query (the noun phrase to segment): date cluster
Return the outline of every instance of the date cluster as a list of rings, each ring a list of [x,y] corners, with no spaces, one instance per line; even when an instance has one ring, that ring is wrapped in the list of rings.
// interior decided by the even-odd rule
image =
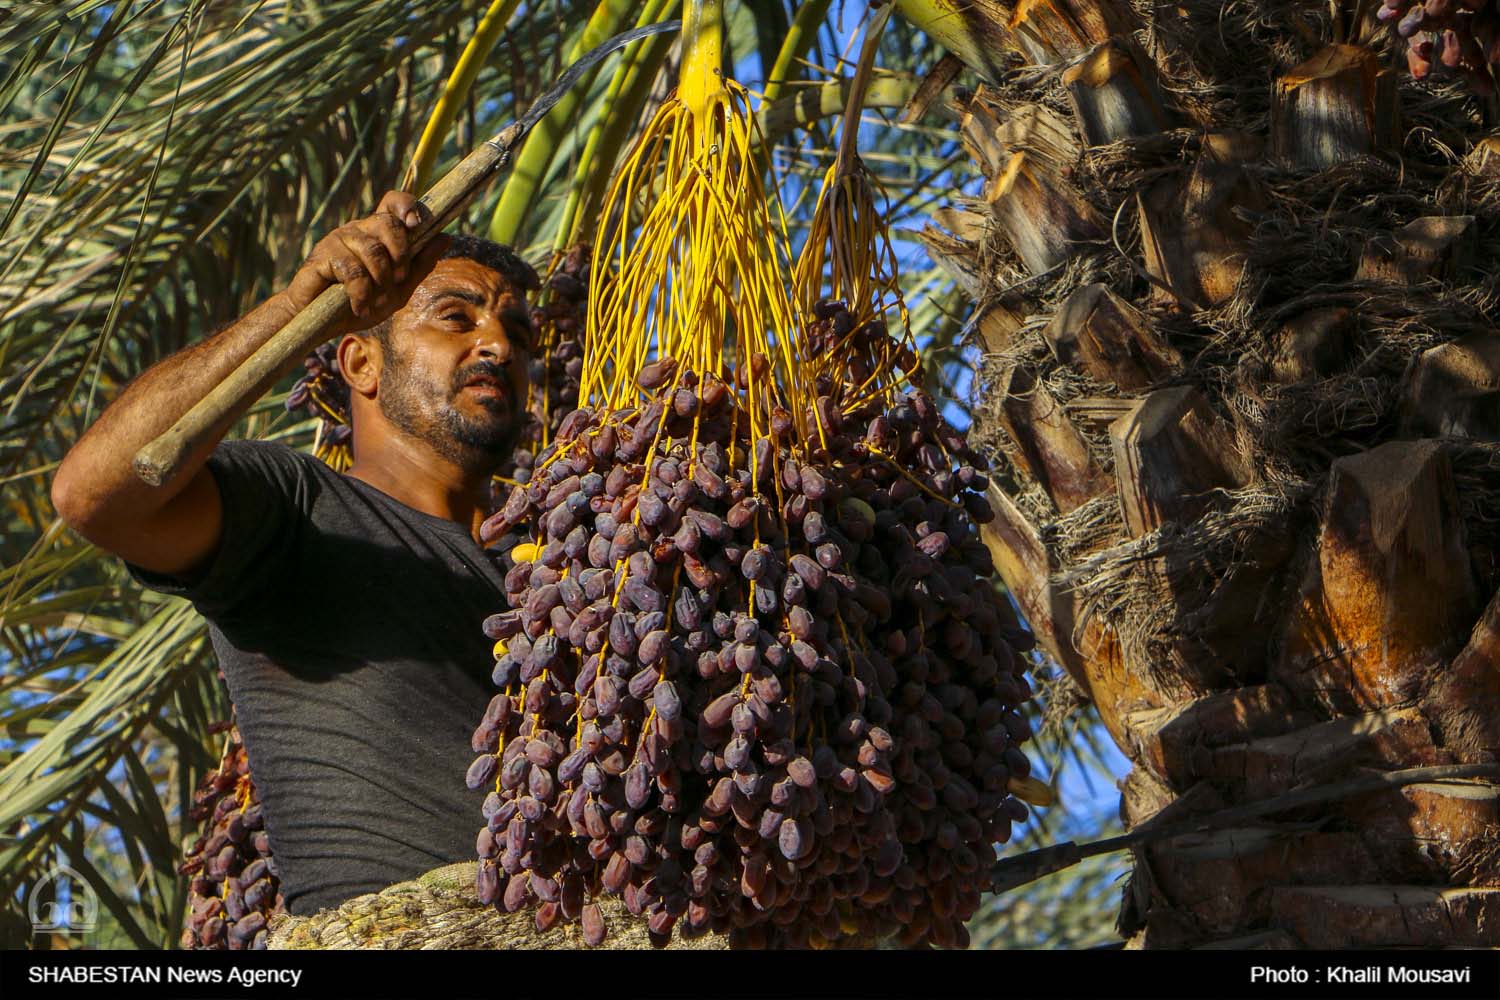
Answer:
[[[896,936],[904,944],[962,947],[1001,842],[1028,812],[1009,787],[1028,776],[1025,659],[1034,642],[993,582],[994,566],[975,526],[992,518],[981,460],[921,391],[842,407],[826,374],[800,424],[780,406],[752,422],[739,385],[662,359],[646,364],[637,380],[650,402],[621,412],[574,411],[560,426],[558,439],[482,530],[492,540],[521,525],[534,540],[515,547],[506,585],[511,608],[484,623],[496,646],[495,695],[474,732],[468,787],[487,791],[477,841],[479,899],[508,911],[534,906],[538,928],[579,921],[586,942],[600,944],[608,933],[596,899],[609,892],[646,921],[653,943],[718,931],[740,947],[829,947]],[[821,323],[838,324],[839,307],[824,304]]]
[[[1408,67],[1414,78],[1423,80],[1437,66],[1462,75],[1476,92],[1486,95],[1494,92],[1493,66],[1500,63],[1500,10],[1494,0],[1383,0],[1375,15],[1381,20],[1393,24],[1397,33],[1405,42]]]
[[[250,775],[248,760],[236,726],[227,722],[213,728],[230,734],[219,768],[205,775],[195,793],[189,818],[205,825],[178,871],[189,878],[189,919],[179,942],[184,949],[255,950],[266,948],[266,929],[269,919],[284,908],[276,864],[264,824],[263,810]]]

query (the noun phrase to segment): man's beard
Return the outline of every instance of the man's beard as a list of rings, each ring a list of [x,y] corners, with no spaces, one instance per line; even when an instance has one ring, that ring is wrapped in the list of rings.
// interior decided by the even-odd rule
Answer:
[[[463,468],[488,471],[515,446],[516,434],[513,421],[503,419],[497,414],[491,418],[469,417],[458,411],[452,401],[462,389],[465,382],[479,375],[487,375],[495,379],[502,392],[510,392],[510,384],[500,366],[483,361],[456,371],[446,396],[437,385],[419,382],[413,375],[413,368],[405,359],[397,360],[387,351],[382,362],[381,380],[377,403],[384,416],[401,431],[430,445],[438,454]],[[423,401],[432,399],[442,400],[437,413],[433,415],[424,410]],[[496,400],[493,405],[505,406]]]

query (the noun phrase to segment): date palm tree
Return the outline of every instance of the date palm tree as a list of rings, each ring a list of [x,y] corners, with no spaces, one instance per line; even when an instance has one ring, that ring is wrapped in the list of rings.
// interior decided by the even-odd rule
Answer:
[[[1118,923],[1129,947],[1421,947],[1500,945],[1500,867],[1492,844],[1500,822],[1500,660],[1495,501],[1500,485],[1500,341],[1497,337],[1497,136],[1491,89],[1435,68],[1420,81],[1410,75],[1403,45],[1368,2],[1219,3],[1106,0],[897,0],[900,10],[984,80],[955,105],[983,192],[938,212],[923,238],[975,303],[967,328],[986,353],[976,431],[1000,457],[990,544],[1005,581],[1042,641],[1132,763],[1121,809],[1133,864]],[[1039,858],[1030,873],[1063,866],[1092,851],[1076,849]]]
[[[225,737],[209,731],[231,712],[200,620],[188,604],[140,590],[114,561],[62,528],[49,504],[49,473],[90,421],[137,372],[242,313],[289,275],[322,231],[369,208],[386,188],[425,185],[530,103],[579,50],[636,22],[677,16],[676,4],[660,2],[541,3],[333,0],[69,2],[19,4],[0,20],[0,97],[6,141],[0,145],[0,477],[6,497],[0,566],[0,938],[13,946],[29,943],[24,894],[42,873],[64,858],[99,895],[105,916],[93,945],[173,947],[183,926],[186,886],[175,870],[194,831],[185,814],[199,777],[217,764]],[[533,135],[501,192],[472,206],[460,225],[524,246],[534,262],[586,235],[611,170],[640,117],[671,80],[671,44],[640,46],[606,66]],[[735,64],[761,74],[764,122],[795,227],[806,223],[817,181],[833,155],[826,119],[843,109],[846,83],[835,67],[847,26],[825,0],[796,7],[759,0],[732,7],[727,41]],[[951,188],[964,152],[940,104],[921,126],[867,129],[867,163],[884,177],[897,225],[919,219]],[[935,390],[962,374],[955,316],[962,292],[928,263],[905,272],[917,335],[929,342]],[[926,43],[919,29],[893,21],[866,107],[887,121],[916,94]],[[236,433],[310,445],[313,423],[285,411],[286,384],[253,409]],[[1019,912],[990,933],[1020,940],[1074,940]],[[1072,922],[1098,937],[1099,917],[1072,904]],[[1044,899],[1030,913],[1056,914]],[[1072,759],[1096,768],[1087,750]]]

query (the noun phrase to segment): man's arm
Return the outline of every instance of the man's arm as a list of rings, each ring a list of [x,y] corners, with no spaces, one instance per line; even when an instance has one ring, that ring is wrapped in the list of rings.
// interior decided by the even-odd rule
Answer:
[[[340,282],[348,289],[355,318],[335,335],[367,329],[384,320],[401,305],[392,293],[410,271],[408,234],[420,221],[415,196],[391,191],[372,216],[341,227],[322,239],[287,287],[219,333],[164,360],[140,376],[103,413],[65,457],[54,478],[51,494],[58,515],[83,537],[145,569],[177,576],[188,575],[205,566],[218,548],[222,526],[222,506],[217,486],[205,463],[221,437],[255,400],[245,399],[190,456],[179,474],[159,487],[150,487],[136,476],[131,463],[136,452],[168,428],[327,287]]]

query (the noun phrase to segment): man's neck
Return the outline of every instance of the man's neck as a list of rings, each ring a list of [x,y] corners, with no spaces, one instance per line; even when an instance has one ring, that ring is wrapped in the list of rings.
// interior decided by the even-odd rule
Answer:
[[[489,478],[488,473],[470,471],[436,453],[424,443],[403,436],[388,438],[377,448],[356,448],[354,461],[346,474],[370,485],[416,510],[457,523],[469,529],[476,537],[483,518]]]

